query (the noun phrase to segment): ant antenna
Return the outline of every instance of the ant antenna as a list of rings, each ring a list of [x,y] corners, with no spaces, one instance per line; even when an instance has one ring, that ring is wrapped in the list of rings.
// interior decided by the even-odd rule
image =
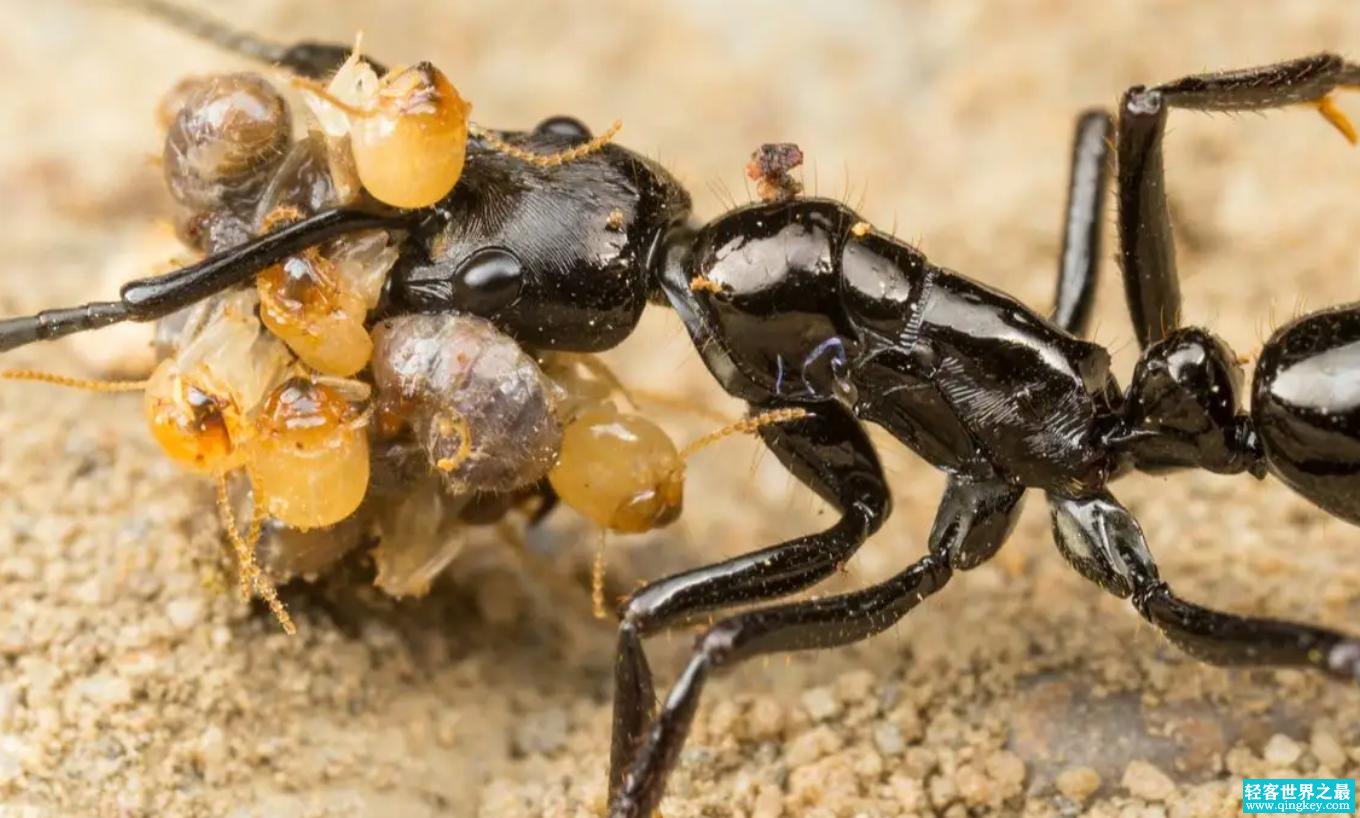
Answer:
[[[289,51],[287,47],[232,28],[216,19],[163,0],[119,0],[119,4],[144,13],[209,44],[252,60],[267,63],[278,63],[286,61]]]

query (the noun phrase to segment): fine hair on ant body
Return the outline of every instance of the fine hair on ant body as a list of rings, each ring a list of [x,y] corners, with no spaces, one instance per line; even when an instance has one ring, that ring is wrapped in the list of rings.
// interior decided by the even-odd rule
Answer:
[[[358,429],[392,427],[393,440],[426,459],[445,487],[475,485],[512,495],[544,480],[602,524],[636,531],[674,519],[672,466],[655,467],[647,490],[584,491],[604,429],[626,429],[609,409],[580,411],[594,426],[564,438],[541,372],[624,341],[649,303],[675,311],[715,381],[751,408],[751,429],[796,477],[838,510],[827,529],[649,583],[620,604],[609,786],[612,818],[648,817],[659,804],[710,675],[756,655],[846,645],[887,629],[961,572],[992,558],[1012,530],[1027,490],[1043,491],[1059,552],[1080,574],[1121,599],[1193,656],[1215,663],[1304,667],[1360,683],[1360,638],[1318,626],[1224,613],[1183,599],[1162,579],[1139,524],[1108,487],[1123,474],[1193,469],[1276,478],[1341,521],[1360,522],[1360,305],[1303,314],[1276,330],[1257,359],[1249,398],[1236,353],[1207,329],[1184,325],[1161,157],[1169,110],[1254,111],[1311,105],[1353,142],[1356,133],[1332,102],[1335,91],[1360,84],[1360,67],[1330,53],[1125,91],[1116,115],[1094,109],[1078,117],[1055,302],[1047,316],[945,267],[831,199],[805,196],[779,176],[802,155],[791,145],[769,146],[752,159],[763,197],[701,224],[691,220],[689,195],[664,168],[563,116],[523,132],[477,129],[447,79],[427,63],[388,72],[342,47],[306,44],[285,48],[233,40],[195,22],[199,34],[285,68],[311,96],[321,129],[294,160],[293,177],[185,176],[185,201],[210,187],[212,202],[188,229],[206,255],[196,264],[124,286],[118,299],[0,321],[0,351],[119,322],[160,320],[211,299],[225,315],[259,315],[268,329],[223,330],[211,350],[286,342],[250,394],[193,387],[188,459],[207,453],[233,467],[238,425],[265,448],[251,468],[295,475],[267,436],[349,454],[347,475],[369,463]],[[707,626],[670,692],[658,703],[643,639],[703,614],[789,596],[833,575],[888,518],[892,497],[863,423],[875,423],[948,477],[925,555],[886,581],[845,594],[745,609]],[[1141,353],[1127,388],[1112,376],[1108,351],[1084,338],[1091,314],[1112,158],[1123,285]],[[325,314],[351,327],[345,354],[293,325],[286,305],[306,281],[360,281]],[[448,383],[480,384],[515,374],[513,423],[498,440],[520,448],[480,457],[470,419],[507,416],[504,404],[457,404]],[[275,518],[320,527],[363,502],[363,491],[334,508],[277,479]],[[456,371],[425,342],[472,352],[475,363]],[[371,416],[349,409],[362,389],[376,390]],[[347,241],[377,235],[361,254]],[[246,155],[232,173],[264,161]]]

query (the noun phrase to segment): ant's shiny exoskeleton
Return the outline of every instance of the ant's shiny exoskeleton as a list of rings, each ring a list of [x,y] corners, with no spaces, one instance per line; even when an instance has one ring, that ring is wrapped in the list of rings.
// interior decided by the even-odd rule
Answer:
[[[843,645],[886,629],[950,579],[993,556],[1011,531],[1027,489],[1045,492],[1058,550],[1081,574],[1118,596],[1190,653],[1212,662],[1304,666],[1360,682],[1360,639],[1324,628],[1220,612],[1180,599],[1161,578],[1136,519],[1107,490],[1118,475],[1186,468],[1277,477],[1330,514],[1360,524],[1360,307],[1338,307],[1298,317],[1272,334],[1257,361],[1249,409],[1243,409],[1238,357],[1210,331],[1183,325],[1160,147],[1169,109],[1245,111],[1312,104],[1353,142],[1355,133],[1331,102],[1335,90],[1360,84],[1360,66],[1323,54],[1259,68],[1194,76],[1124,93],[1116,119],[1099,110],[1078,119],[1055,307],[1047,318],[1004,294],[930,262],[916,249],[876,229],[838,201],[781,194],[694,225],[688,195],[665,169],[620,146],[598,144],[551,168],[521,161],[516,154],[556,154],[592,142],[587,128],[569,117],[552,118],[528,132],[470,132],[458,184],[437,202],[405,209],[380,205],[375,197],[308,215],[175,272],[127,284],[119,299],[0,321],[0,351],[122,321],[150,321],[254,280],[261,271],[336,237],[377,228],[405,236],[369,324],[393,328],[417,315],[432,323],[474,316],[530,349],[578,354],[608,349],[628,337],[648,303],[676,311],[714,378],[757,413],[798,410],[756,430],[783,464],[840,512],[826,530],[653,582],[634,593],[620,606],[610,786],[613,818],[640,818],[658,806],[709,674],[759,654]],[[924,557],[885,582],[848,594],[757,608],[715,622],[700,636],[690,661],[658,708],[642,638],[702,613],[790,595],[834,574],[889,515],[891,497],[863,422],[876,423],[949,477]],[[1082,338],[1090,316],[1111,147],[1116,154],[1119,251],[1132,320],[1142,351],[1128,388],[1116,384],[1106,350]],[[346,49],[307,45],[259,54],[302,75],[320,79],[347,59]]]

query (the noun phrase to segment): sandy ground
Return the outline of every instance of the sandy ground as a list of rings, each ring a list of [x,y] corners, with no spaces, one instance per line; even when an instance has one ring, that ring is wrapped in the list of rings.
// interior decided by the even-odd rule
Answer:
[[[97,397],[15,385],[0,387],[0,816],[595,816],[603,809],[612,630],[591,620],[578,574],[596,535],[566,513],[530,539],[528,559],[490,531],[427,600],[405,604],[291,588],[286,594],[302,633],[291,639],[232,594],[208,487],[179,473],[148,440],[134,397]],[[807,188],[846,199],[946,264],[1043,306],[1051,295],[1070,121],[1080,107],[1112,103],[1126,85],[1337,48],[1360,57],[1360,8],[1351,0],[1249,4],[994,2],[764,2],[448,4],[429,2],[299,4],[243,0],[225,6],[243,26],[278,37],[347,38],[363,27],[371,50],[392,62],[430,57],[447,69],[484,123],[513,128],[565,111],[598,125],[623,117],[623,141],[675,167],[706,217],[748,197],[740,169],[760,141],[797,140],[808,154]],[[1360,774],[1360,692],[1301,672],[1211,669],[1184,658],[1124,605],[1072,574],[1051,547],[1044,507],[1034,501],[1008,548],[883,635],[857,648],[744,666],[712,686],[663,810],[667,818],[698,816],[1230,815],[1243,774]],[[0,0],[0,315],[110,295],[114,278],[145,273],[147,246],[169,207],[150,157],[160,150],[152,114],[159,95],[181,76],[240,65],[159,26],[104,6]],[[1360,155],[1308,111],[1258,117],[1175,116],[1167,149],[1189,320],[1212,326],[1245,355],[1290,314],[1355,298]],[[1165,573],[1186,596],[1237,611],[1280,615],[1360,631],[1360,535],[1270,482],[1188,475],[1124,480],[1116,492],[1140,517]],[[613,542],[616,586],[802,533],[825,522],[826,512],[746,440],[694,463],[685,520],[662,535]],[[853,587],[886,575],[921,552],[942,480],[883,437],[898,512],[832,587]],[[738,411],[716,394],[675,321],[658,313],[611,359],[629,383]],[[1112,261],[1103,269],[1096,339],[1112,347],[1125,379],[1135,354]],[[90,349],[66,342],[7,355],[5,364],[89,372]],[[652,640],[657,670],[667,680],[691,640],[684,632]],[[708,422],[670,411],[661,415],[680,440],[703,431]]]

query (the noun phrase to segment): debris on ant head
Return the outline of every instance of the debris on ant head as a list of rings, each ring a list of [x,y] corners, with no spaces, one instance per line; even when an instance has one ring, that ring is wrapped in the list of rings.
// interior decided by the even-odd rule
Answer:
[[[792,199],[803,191],[802,183],[792,178],[789,171],[802,165],[804,158],[803,151],[794,143],[765,143],[753,152],[746,168],[747,177],[757,183],[757,194],[763,202],[770,203]]]

